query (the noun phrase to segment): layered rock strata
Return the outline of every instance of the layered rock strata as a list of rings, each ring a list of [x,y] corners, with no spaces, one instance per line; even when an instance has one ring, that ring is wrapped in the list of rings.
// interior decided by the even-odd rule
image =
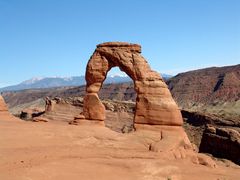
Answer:
[[[236,130],[229,128],[221,128],[210,126],[208,126],[205,130],[203,134],[203,135],[199,150],[200,152],[209,153],[213,154],[216,157],[224,158],[229,159],[236,163],[240,165],[240,133]]]
[[[82,98],[78,97],[74,98],[65,99],[57,97],[51,99],[47,97],[45,100],[46,104],[45,108],[45,112],[41,117],[41,118],[45,118],[51,120],[63,121],[68,122],[74,119],[74,117],[81,113],[82,109]],[[35,119],[36,121],[36,118]]]
[[[135,90],[137,94],[136,103],[136,108],[134,118],[134,122],[138,124],[181,126],[183,122],[181,114],[179,109],[172,97],[170,92],[167,87],[160,74],[152,70],[146,60],[141,55],[141,46],[136,44],[123,43],[119,42],[109,42],[107,43],[99,44],[89,61],[86,70],[86,80],[87,84],[86,89],[86,93],[84,101],[83,113],[86,119],[95,120],[105,120],[105,108],[98,97],[98,93],[110,69],[117,66],[129,76],[134,82]]]

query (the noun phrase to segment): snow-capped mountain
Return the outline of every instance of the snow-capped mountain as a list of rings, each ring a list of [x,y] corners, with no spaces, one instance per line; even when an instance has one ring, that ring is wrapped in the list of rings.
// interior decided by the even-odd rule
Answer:
[[[83,76],[74,76],[72,77],[37,77],[24,81],[19,84],[11,86],[0,88],[0,92],[7,91],[15,91],[27,89],[32,89],[47,88],[73,86],[78,86],[85,85],[85,77]],[[112,75],[109,75],[104,82],[105,84],[114,83],[120,83],[132,81],[130,77],[129,77],[125,74],[116,74]],[[168,78],[171,76],[162,74],[163,78],[169,79]]]
[[[24,81],[19,84],[2,88],[0,88],[0,92],[7,91],[16,91],[26,89],[31,89],[44,88],[48,88],[66,86],[77,86],[84,85],[85,83],[85,77],[83,76],[76,76],[72,77],[44,77],[46,78],[40,77],[34,78]]]
[[[42,77],[35,77],[33,78],[22,82],[21,84],[23,84],[27,85],[36,83],[36,82],[41,80],[45,78]]]
[[[116,73],[118,74],[114,74],[107,76],[111,78],[118,77],[128,77],[128,75],[124,73],[119,74],[121,73]]]

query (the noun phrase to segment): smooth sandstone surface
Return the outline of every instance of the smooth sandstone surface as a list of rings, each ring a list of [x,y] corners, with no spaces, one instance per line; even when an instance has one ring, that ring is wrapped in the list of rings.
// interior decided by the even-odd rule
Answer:
[[[100,115],[104,110],[97,94],[99,91],[110,69],[117,66],[129,76],[134,82],[137,95],[136,102],[136,110],[134,118],[134,122],[138,124],[163,125],[176,126],[181,126],[183,122],[180,111],[165,83],[159,73],[152,70],[146,60],[141,55],[141,47],[140,45],[121,42],[106,42],[108,43],[99,44],[90,59],[87,65],[85,78],[87,83],[84,107],[84,114],[87,119],[100,120],[104,120],[105,114]],[[94,108],[90,108],[94,105],[89,100],[89,98],[94,92],[95,96],[95,104]]]
[[[43,118],[32,120],[45,123],[36,123],[29,121],[23,121],[12,116],[8,113],[5,102],[2,99],[1,106],[2,112],[7,113],[7,117],[0,114],[0,179],[9,180],[27,180],[32,179],[37,180],[47,179],[45,180],[90,179],[106,180],[115,179],[137,179],[141,180],[170,179],[237,179],[240,175],[240,167],[230,163],[220,163],[203,154],[199,154],[193,151],[193,148],[183,128],[179,126],[149,125],[135,124],[136,131],[129,133],[118,133],[103,126],[103,121],[95,121],[81,120],[79,126],[70,126],[64,121],[55,120],[48,121],[48,119]],[[67,111],[73,108],[68,109],[64,100],[57,98],[55,103],[47,104],[46,110],[55,111],[65,107]],[[78,118],[86,118],[82,114]],[[95,100],[95,93],[93,95]]]
[[[66,122],[58,121],[50,121],[46,123],[23,122],[17,121],[6,121],[0,119],[0,179],[7,180],[70,180],[76,180],[80,179],[89,180],[152,180],[164,180],[168,179],[177,180],[199,180],[206,179],[210,180],[223,179],[237,180],[240,176],[240,167],[232,164],[225,164],[220,161],[215,163],[211,158],[203,154],[198,154],[188,150],[184,145],[187,140],[176,136],[179,132],[182,136],[185,132],[179,127],[172,127],[158,126],[136,125],[137,131],[124,134],[115,132],[94,121],[81,121],[81,125],[77,126],[69,126]],[[178,143],[183,143],[180,147]],[[102,123],[102,121],[97,122]]]
[[[88,93],[87,95],[86,93],[84,100],[83,113],[86,119],[99,120],[105,120],[105,107],[101,102],[97,94],[95,93]]]

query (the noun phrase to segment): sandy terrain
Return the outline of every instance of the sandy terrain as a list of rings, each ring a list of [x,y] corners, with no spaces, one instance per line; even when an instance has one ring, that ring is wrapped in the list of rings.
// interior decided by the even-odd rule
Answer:
[[[77,179],[120,180],[136,179],[141,180],[157,180],[165,179],[169,180],[180,179],[212,179],[216,180],[231,179],[239,179],[240,175],[240,167],[235,165],[217,162],[217,167],[213,168],[206,166],[192,163],[188,158],[172,158],[167,154],[149,151],[149,143],[159,136],[159,132],[145,129],[138,129],[135,132],[127,134],[121,134],[113,131],[105,127],[99,123],[84,123],[78,126],[70,125],[64,122],[59,122],[53,121],[46,123],[38,123],[13,120],[9,120],[0,119],[0,180],[72,180]]]

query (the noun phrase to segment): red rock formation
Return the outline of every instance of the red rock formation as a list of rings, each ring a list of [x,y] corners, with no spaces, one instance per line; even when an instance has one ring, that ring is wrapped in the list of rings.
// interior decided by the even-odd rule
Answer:
[[[7,105],[6,104],[2,96],[0,94],[0,112],[4,112],[8,111]]]
[[[68,122],[74,119],[74,117],[78,115],[82,110],[83,109],[79,106],[82,106],[82,98],[77,97],[75,98],[64,99],[56,97],[52,99],[48,98],[45,99],[46,104],[45,109],[45,113],[37,119],[35,118],[36,121],[40,119],[47,119],[52,120],[63,121]]]
[[[97,94],[95,93],[87,93],[84,99],[84,105],[85,103],[83,114],[84,112],[85,117],[87,117],[89,119],[100,120],[104,120],[105,118],[105,107],[101,102]]]
[[[209,153],[210,153],[217,157],[229,159],[236,163],[240,165],[240,133],[236,130],[229,128],[221,128],[210,126],[208,126],[205,130],[202,139],[199,150],[200,152]]]
[[[172,78],[167,82],[174,98],[177,101],[178,105],[184,108],[192,108],[193,105],[201,105],[205,106],[206,105],[215,104],[221,102],[234,102],[240,100],[240,63],[239,65],[222,67],[215,67],[190,71],[183,73],[181,73],[176,76]]]
[[[9,113],[8,108],[2,96],[0,94],[0,120],[14,120],[18,119],[16,118]]]
[[[135,90],[137,94],[135,115],[134,119],[135,123],[141,124],[164,125],[173,125],[179,126],[183,123],[181,114],[168,89],[160,74],[152,70],[145,59],[141,55],[141,46],[136,44],[123,43],[117,42],[111,42],[98,45],[97,48],[89,60],[86,71],[86,82],[87,80],[86,95],[84,101],[84,106],[83,111],[86,119],[95,120],[105,120],[105,109],[98,97],[98,93],[109,70],[113,67],[118,66],[123,71],[131,77],[134,82]]]

